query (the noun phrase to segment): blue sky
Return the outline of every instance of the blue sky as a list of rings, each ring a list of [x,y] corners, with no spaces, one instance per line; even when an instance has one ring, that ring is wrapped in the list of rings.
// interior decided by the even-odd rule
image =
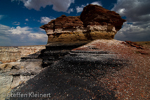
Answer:
[[[150,41],[150,12],[149,10],[150,6],[150,1],[148,0],[0,0],[0,46],[11,46],[32,45],[45,45],[47,42],[47,36],[45,31],[39,28],[42,25],[47,23],[51,20],[56,18],[64,14],[68,16],[79,16],[82,11],[83,7],[90,3],[102,6],[103,7],[110,10],[115,11],[121,15],[121,16],[127,20],[128,21],[124,24],[122,29],[116,34],[115,39],[121,40],[142,41]]]

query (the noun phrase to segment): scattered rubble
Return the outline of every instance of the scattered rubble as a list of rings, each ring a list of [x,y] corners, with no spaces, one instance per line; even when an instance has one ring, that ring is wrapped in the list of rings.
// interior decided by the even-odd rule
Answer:
[[[121,43],[124,44],[128,46],[134,47],[138,49],[144,49],[143,46],[131,41],[126,41]]]

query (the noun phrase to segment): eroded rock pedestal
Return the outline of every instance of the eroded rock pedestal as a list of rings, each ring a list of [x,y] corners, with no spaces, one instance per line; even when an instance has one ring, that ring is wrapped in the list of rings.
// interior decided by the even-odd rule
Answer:
[[[113,39],[115,35],[120,29],[125,21],[126,20],[122,19],[120,15],[113,11],[110,11],[100,6],[90,4],[83,9],[83,11],[80,16],[68,16],[68,17],[64,15],[61,16],[40,27],[41,28],[45,30],[48,36],[48,41],[46,47],[45,51],[44,49],[40,57],[44,58],[43,63],[45,65],[50,63],[50,62],[58,59],[60,55],[65,55],[67,51],[68,51],[74,48],[88,43],[93,40],[100,39]],[[55,57],[50,57],[55,54],[56,54]]]
[[[55,33],[56,29],[60,26],[55,24],[56,19],[53,23],[49,22],[53,25],[53,30],[51,35],[51,31],[47,28],[52,26],[45,26],[47,32],[49,33],[48,36],[53,36],[54,41],[49,40],[47,46],[46,44],[46,49],[42,50],[41,55],[37,56],[26,57],[21,60],[26,61],[31,58],[30,62],[34,57],[34,60],[38,58],[43,58],[43,66],[48,66],[33,78],[22,84],[14,88],[11,92],[15,94],[19,93],[23,94],[27,94],[27,97],[13,97],[7,98],[13,100],[19,99],[24,100],[31,100],[33,99],[30,94],[32,93],[36,95],[41,94],[50,94],[45,97],[39,96],[41,97],[34,97],[34,99],[38,99],[42,100],[44,99],[57,100],[61,99],[66,100],[76,100],[80,99],[95,100],[109,100],[124,99],[125,96],[129,99],[147,99],[149,94],[148,93],[148,86],[147,86],[149,75],[144,73],[148,73],[147,69],[149,64],[149,57],[144,55],[143,57],[139,54],[135,54],[137,49],[128,47],[123,41],[118,41],[113,39],[111,40],[106,40],[106,38],[93,41],[89,43],[92,39],[88,39],[88,41],[83,41],[77,40],[79,41],[68,40],[64,38],[58,38],[61,34],[62,30]],[[111,24],[116,30],[120,30],[122,24],[116,22],[119,17],[114,22],[109,20],[102,21],[98,21],[94,19],[90,19],[89,23],[83,22],[82,26],[79,19],[75,19],[80,23],[81,27],[86,28],[88,27],[87,24],[93,25],[93,23],[100,23],[93,26],[93,27],[97,27],[99,25],[103,26],[103,24],[110,22],[109,25]],[[88,5],[93,9],[99,7],[99,6]],[[87,14],[90,14],[90,12],[85,6]],[[68,20],[66,16],[61,16],[61,18],[65,18]],[[66,37],[74,36],[76,35],[66,35]],[[145,96],[140,94],[145,92]],[[111,13],[105,10],[103,12]],[[101,16],[99,16],[95,18],[101,18]],[[103,15],[102,19],[106,19]],[[144,68],[145,72],[141,72]],[[118,16],[113,11],[114,15]],[[67,26],[66,22],[63,23],[68,27]],[[83,31],[81,34],[85,35]],[[69,17],[71,18],[75,18],[77,17]],[[25,68],[31,68],[29,66]],[[88,31],[84,32],[87,34]],[[86,43],[89,44],[82,45]],[[84,46],[77,47],[81,45]],[[69,29],[65,30],[68,31]],[[96,33],[96,31],[93,32]]]
[[[126,20],[122,19],[120,15],[113,11],[110,11],[100,6],[90,4],[83,9],[83,11],[80,16],[68,16],[68,17],[64,15],[61,16],[40,27],[41,28],[45,30],[48,36],[48,43],[53,43],[60,42],[67,43],[82,42],[89,41],[97,39],[113,39],[116,33],[120,30],[122,26],[124,21]]]

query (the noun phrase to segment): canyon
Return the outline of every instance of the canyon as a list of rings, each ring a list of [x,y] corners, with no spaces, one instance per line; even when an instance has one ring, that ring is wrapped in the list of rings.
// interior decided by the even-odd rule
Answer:
[[[0,61],[3,63],[15,62],[21,59],[21,57],[27,56],[28,55],[33,54],[43,49],[45,49],[45,45],[39,45],[37,46],[16,46],[12,47],[14,46],[10,47],[9,46],[7,47],[0,47]]]
[[[15,60],[11,60],[15,58],[11,58],[7,61],[16,61],[18,62],[5,63],[6,59],[0,58],[3,59],[3,64],[0,64],[0,99],[10,100],[23,100],[42,99],[59,100],[57,99],[66,100],[84,99],[91,100],[89,99],[99,100],[99,99],[103,100],[130,99],[149,99],[149,92],[150,88],[148,84],[150,76],[149,74],[150,56],[150,48],[142,46],[130,41],[123,41],[115,40],[114,37],[121,28],[123,24],[126,20],[122,19],[120,15],[115,12],[106,9],[100,6],[88,4],[83,10],[80,16],[67,16],[63,15],[55,19],[40,27],[45,30],[48,37],[47,45],[43,46],[38,46],[28,47],[24,48],[24,52],[21,47],[16,47],[20,50],[13,46],[13,51],[17,50],[21,52],[14,54],[18,58]],[[12,94],[18,94],[16,93],[27,94],[27,97],[11,97]],[[49,97],[40,96],[30,95],[31,91],[34,94],[50,94]]]

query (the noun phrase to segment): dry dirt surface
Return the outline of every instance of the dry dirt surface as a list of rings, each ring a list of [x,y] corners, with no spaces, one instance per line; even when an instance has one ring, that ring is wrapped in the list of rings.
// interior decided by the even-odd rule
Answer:
[[[27,93],[31,92],[38,93],[46,93],[46,94],[50,93],[52,95],[48,98],[19,98],[22,100],[33,100],[31,99],[38,100],[78,100],[134,100],[150,100],[150,48],[146,46],[143,46],[143,49],[138,49],[129,45],[125,45],[124,41],[112,40],[96,40],[92,42],[78,48],[71,50],[70,54],[65,56],[64,58],[60,60],[55,62],[50,66],[46,68],[38,75],[34,78],[30,80],[20,88],[14,91],[14,93],[20,92],[23,93]],[[11,100],[20,100],[17,98],[11,98]]]
[[[111,51],[120,55],[120,57],[121,57],[130,61],[130,63],[128,66],[123,68],[116,73],[112,74],[114,75],[109,75],[109,74],[105,77],[99,80],[99,82],[101,82],[106,89],[106,87],[110,90],[116,91],[115,92],[115,98],[116,96],[118,100],[150,100],[150,45],[143,45],[143,48],[145,49],[138,49],[134,47],[124,45],[122,42],[123,41],[112,40],[114,41],[104,40],[97,40],[87,45],[87,46],[89,45],[101,50],[107,51]]]

